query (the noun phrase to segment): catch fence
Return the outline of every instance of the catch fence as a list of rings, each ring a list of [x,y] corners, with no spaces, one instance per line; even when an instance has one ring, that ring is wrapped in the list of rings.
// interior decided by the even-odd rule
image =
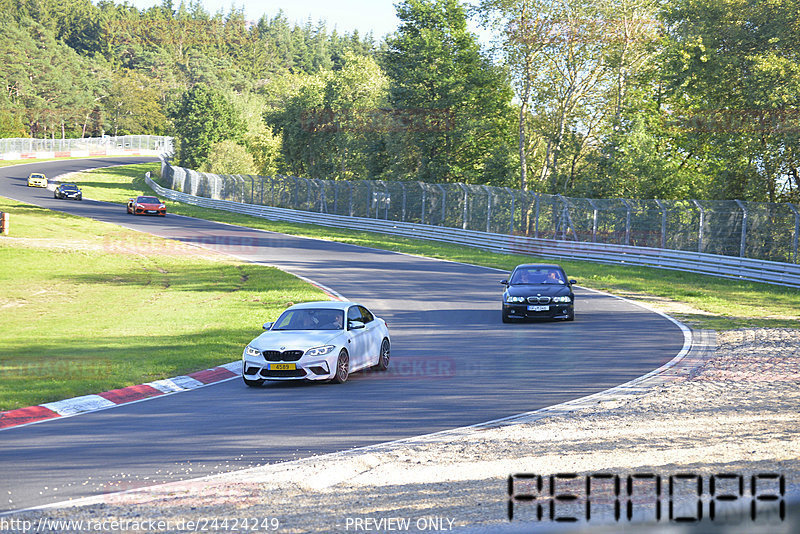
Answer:
[[[290,176],[218,175],[172,166],[165,162],[162,166],[163,183],[175,190],[207,198],[327,214],[412,223],[553,240],[634,246],[759,259],[778,262],[798,263],[798,240],[800,236],[800,207],[789,203],[759,203],[734,200],[722,201],[636,199],[587,199],[537,193],[515,189],[458,183],[428,183],[415,181],[357,180],[322,180]]]

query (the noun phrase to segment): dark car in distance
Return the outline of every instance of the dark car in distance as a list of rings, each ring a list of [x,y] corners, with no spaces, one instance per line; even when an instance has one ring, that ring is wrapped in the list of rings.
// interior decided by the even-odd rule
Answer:
[[[71,199],[82,200],[82,192],[75,184],[65,183],[59,185],[54,191],[54,198],[65,199]]]
[[[571,287],[577,281],[568,279],[562,268],[555,264],[524,264],[516,266],[508,279],[499,282],[505,286],[502,305],[502,321],[506,324],[515,320],[536,319],[561,319],[569,321],[574,320],[574,295]]]

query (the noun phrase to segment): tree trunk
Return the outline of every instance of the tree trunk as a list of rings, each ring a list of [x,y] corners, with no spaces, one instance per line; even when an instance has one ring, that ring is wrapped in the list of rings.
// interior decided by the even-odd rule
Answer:
[[[526,150],[527,146],[526,135],[526,127],[528,108],[528,104],[530,97],[530,56],[526,54],[524,73],[524,85],[522,103],[520,107],[519,122],[519,145],[520,163],[521,167],[520,172],[520,186],[522,190],[527,190],[527,167]]]

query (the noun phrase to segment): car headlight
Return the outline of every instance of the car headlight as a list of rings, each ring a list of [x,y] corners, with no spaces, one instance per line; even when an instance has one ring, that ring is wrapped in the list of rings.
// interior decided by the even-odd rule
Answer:
[[[261,352],[254,348],[248,345],[245,350],[245,355],[250,356],[257,357],[261,356]]]
[[[559,296],[553,297],[552,301],[555,303],[567,303],[571,302],[571,298],[567,295],[568,296]]]
[[[525,297],[517,296],[507,296],[506,299],[507,302],[516,303],[525,302]]]
[[[335,345],[327,345],[323,346],[317,347],[307,350],[305,354],[308,356],[320,356],[328,354],[335,349]]]

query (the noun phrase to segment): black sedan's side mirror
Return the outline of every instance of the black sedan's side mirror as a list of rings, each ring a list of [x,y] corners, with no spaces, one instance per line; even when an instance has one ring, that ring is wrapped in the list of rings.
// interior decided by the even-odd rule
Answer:
[[[509,284],[508,280],[504,279],[505,280],[501,280],[500,283],[501,284],[505,286],[508,286]]]
[[[573,285],[577,283],[577,281],[573,279],[570,279],[569,281],[570,285]]]

